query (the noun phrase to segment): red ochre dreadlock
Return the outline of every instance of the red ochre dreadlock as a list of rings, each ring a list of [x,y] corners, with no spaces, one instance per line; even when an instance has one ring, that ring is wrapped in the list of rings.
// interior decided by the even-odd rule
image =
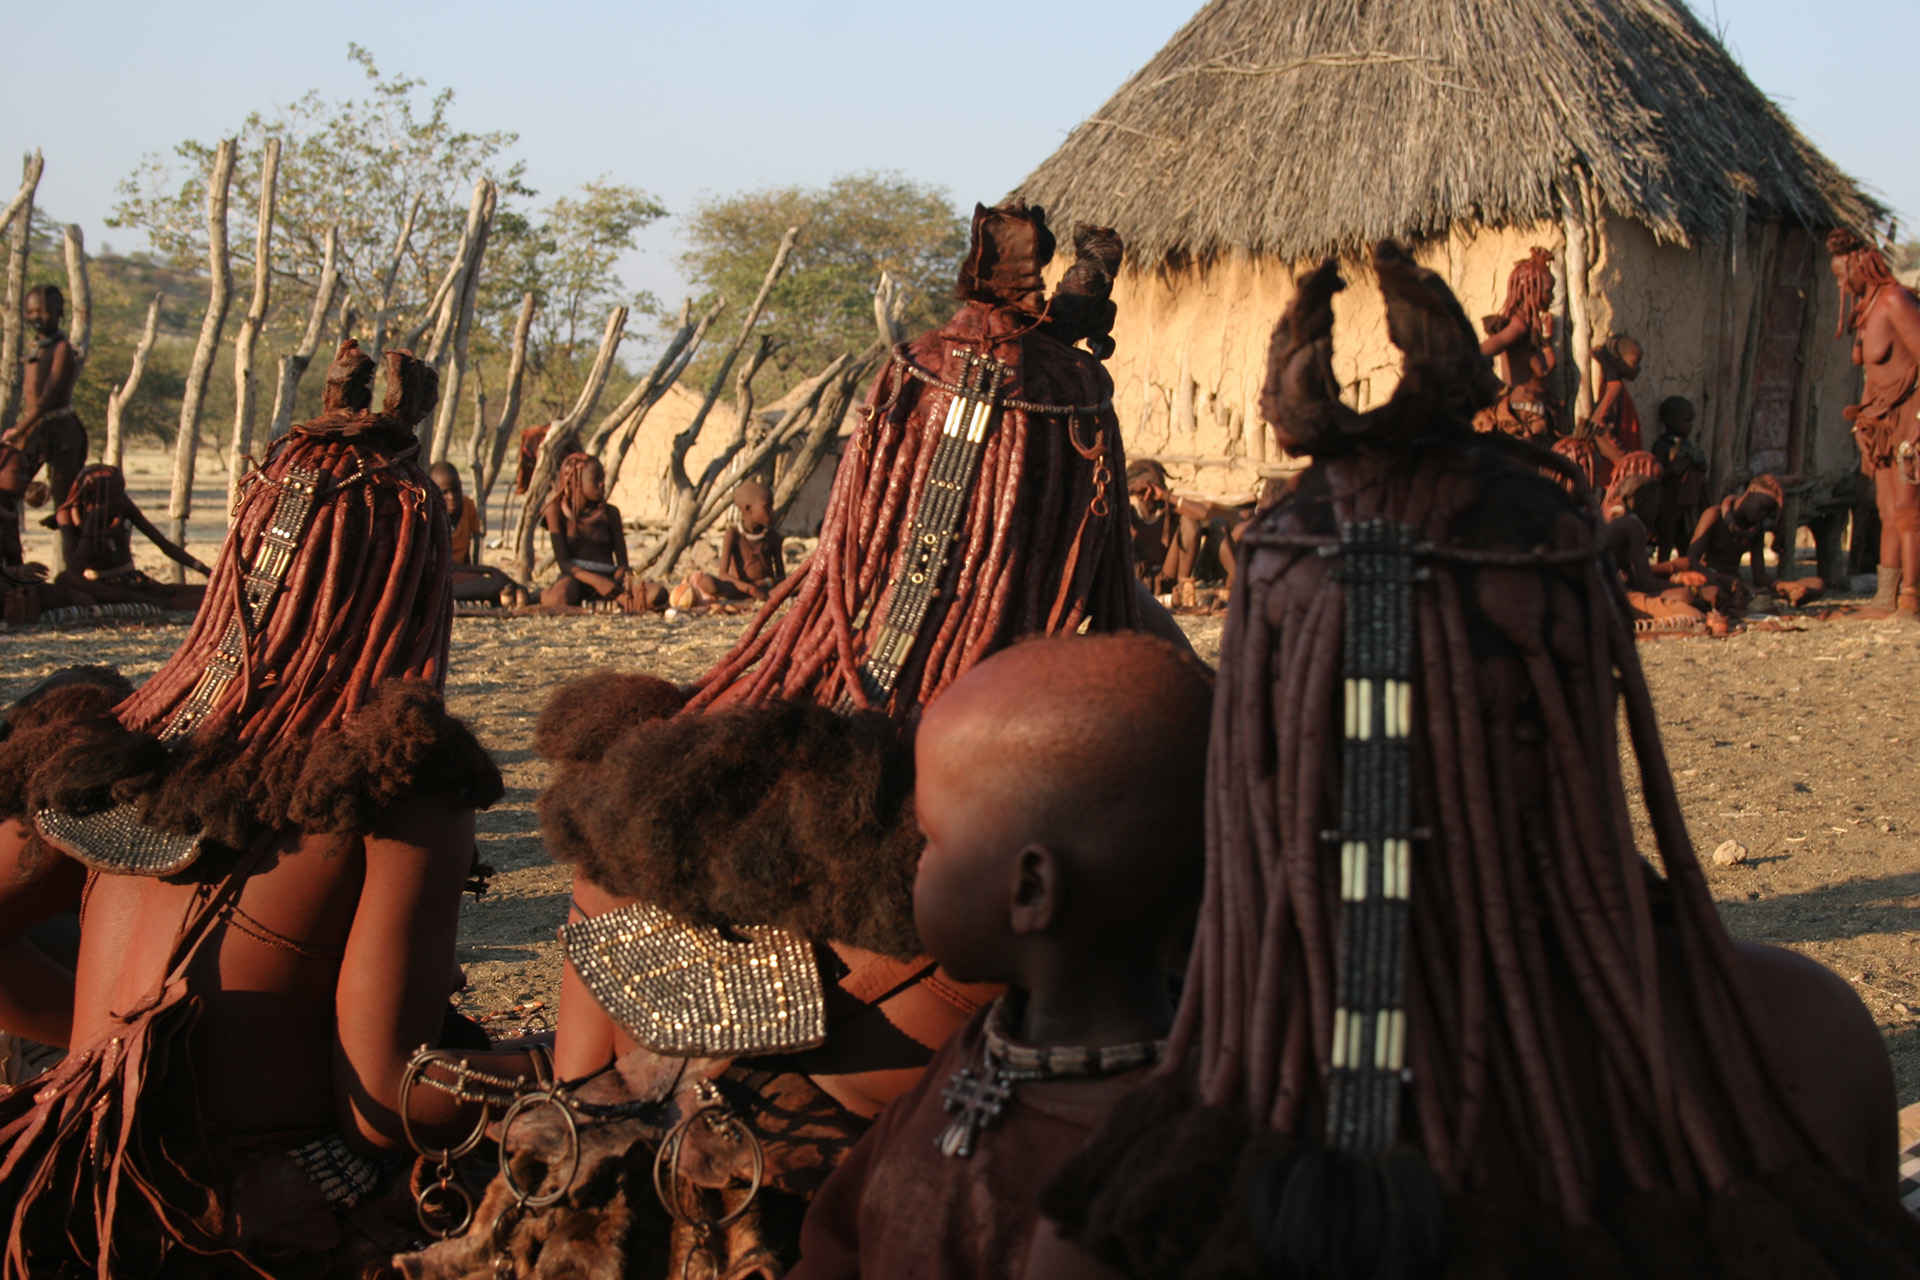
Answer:
[[[279,598],[244,656],[250,671],[228,689],[195,733],[245,743],[304,740],[354,714],[381,680],[412,679],[443,686],[451,631],[450,535],[437,492],[418,461],[413,427],[437,400],[437,374],[405,352],[389,352],[385,411],[369,414],[373,365],[351,338],[343,343],[329,376],[324,413],[278,440],[264,465],[248,477],[236,517],[210,579],[206,601],[180,651],[118,710],[128,728],[157,730],[189,695],[242,602],[245,573],[257,559],[284,480],[294,467],[310,467],[320,474],[320,489]]]
[[[1053,249],[1041,210],[1014,205],[975,211],[974,246],[960,282],[964,308],[944,327],[899,347],[867,397],[864,420],[836,474],[817,550],[806,566],[779,586],[733,650],[700,682],[688,709],[787,698],[833,705],[846,695],[858,710],[872,707],[858,674],[872,634],[886,614],[893,574],[926,489],[943,419],[969,353],[986,352],[1014,369],[1002,390],[1007,400],[983,449],[947,576],[886,709],[904,721],[983,656],[1025,635],[1139,629],[1140,615],[1129,558],[1124,456],[1108,374],[1097,360],[1069,345],[1078,337],[1103,340],[1112,308],[1086,308],[1098,333],[1078,333],[1062,323],[1069,307],[1049,316],[1039,276]],[[1103,300],[1120,253],[1117,238],[1104,229],[1079,228],[1085,261],[1109,263],[1103,276],[1082,286]]]
[[[1453,296],[1393,244],[1373,258],[1407,370],[1393,402],[1363,417],[1338,404],[1330,363],[1334,263],[1304,278],[1274,337],[1264,411],[1286,447],[1315,455],[1314,465],[1246,538],[1248,557],[1224,637],[1210,760],[1207,887],[1186,987],[1160,1081],[1134,1097],[1049,1188],[1044,1205],[1073,1239],[1141,1277],[1683,1276],[1854,1277],[1919,1275],[1920,1232],[1888,1194],[1845,1183],[1841,1155],[1800,1113],[1769,1056],[1761,1007],[1716,911],[1682,817],[1615,577],[1603,569],[1591,516],[1540,470],[1545,452],[1469,429],[1470,415],[1496,388]],[[1411,527],[1426,573],[1413,590],[1413,855],[1404,997],[1409,1075],[1400,1146],[1376,1156],[1335,1156],[1324,1144],[1338,970],[1354,961],[1340,938],[1341,720],[1345,590],[1335,571],[1339,528],[1370,519]],[[1616,716],[1621,704],[1665,880],[1637,852],[1619,760]],[[1693,1068],[1668,1036],[1674,1025],[1698,1027],[1708,1064]]]
[[[73,512],[81,540],[89,546],[104,549],[114,528],[124,517],[124,507],[127,497],[124,475],[120,468],[109,464],[98,463],[85,466],[74,479],[67,496],[58,509],[61,513]]]
[[[263,831],[286,828],[341,834],[363,831],[385,807],[411,795],[435,795],[470,808],[486,807],[500,796],[500,776],[485,751],[441,704],[451,632],[450,535],[439,494],[417,461],[414,428],[437,398],[435,372],[405,352],[387,352],[388,384],[383,412],[370,412],[373,364],[350,338],[343,343],[329,373],[322,414],[275,443],[264,465],[249,478],[198,615],[179,652],[107,717],[77,705],[32,741],[9,740],[0,763],[20,776],[0,793],[0,804],[31,813],[47,807],[81,813],[115,801],[135,802],[148,825],[240,848]],[[191,696],[243,604],[246,575],[257,564],[285,482],[296,467],[318,473],[318,491],[272,607],[240,648],[240,671],[183,737],[166,745],[157,737]]]

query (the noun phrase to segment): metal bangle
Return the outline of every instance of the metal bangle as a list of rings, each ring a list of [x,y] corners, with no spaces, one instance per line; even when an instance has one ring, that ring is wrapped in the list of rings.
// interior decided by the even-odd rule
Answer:
[[[581,1150],[578,1123],[558,1088],[526,1094],[519,1098],[507,1112],[502,1122],[499,1135],[501,1177],[518,1204],[537,1209],[554,1205],[566,1195],[579,1169]],[[519,1183],[512,1167],[509,1137],[512,1125],[524,1111],[538,1105],[551,1105],[558,1109],[565,1120],[568,1137],[569,1157],[566,1176],[556,1180],[552,1190],[538,1195],[529,1194]]]
[[[656,1193],[662,1204],[676,1221],[696,1229],[715,1230],[726,1227],[744,1215],[764,1184],[765,1156],[760,1141],[724,1101],[717,1100],[704,1103],[682,1120],[669,1132],[656,1153],[653,1174]],[[668,1192],[668,1184],[679,1177],[679,1159],[685,1136],[694,1122],[716,1111],[737,1128],[751,1151],[752,1171],[751,1184],[745,1196],[736,1207],[718,1218],[697,1219],[686,1212],[677,1197]]]
[[[408,1063],[400,1085],[398,1107],[403,1135],[414,1151],[424,1158],[446,1164],[472,1152],[485,1137],[490,1117],[490,1106],[484,1099],[480,1103],[480,1115],[473,1131],[456,1147],[438,1150],[425,1147],[415,1135],[410,1119],[409,1108],[411,1092],[416,1082],[422,1078],[427,1067],[438,1061],[437,1052],[423,1046]]]

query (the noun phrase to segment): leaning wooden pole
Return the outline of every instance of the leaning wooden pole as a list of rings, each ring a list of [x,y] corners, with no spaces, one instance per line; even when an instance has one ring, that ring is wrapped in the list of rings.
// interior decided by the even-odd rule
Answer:
[[[490,447],[483,457],[476,451],[474,464],[478,474],[475,498],[483,510],[497,479],[516,426],[522,400],[522,390],[531,325],[536,306],[536,294],[525,292],[513,335],[506,391],[499,419],[494,425]],[[500,528],[504,531],[504,517]]]
[[[377,365],[380,361],[386,342],[386,328],[391,316],[394,288],[424,201],[424,192],[415,195],[396,241],[394,249],[384,276],[371,327],[371,357]]]
[[[83,370],[90,349],[92,325],[92,306],[88,257],[85,251],[83,230],[77,225],[70,224],[64,228],[64,244],[68,289],[69,342],[74,354],[76,371]]]
[[[4,315],[0,317],[0,433],[14,426],[21,403],[25,333],[24,308],[31,222],[35,192],[44,167],[41,153],[37,150],[24,160],[21,188],[6,208],[11,228]]]
[[[282,357],[279,367],[274,406],[268,433],[268,441],[278,438],[290,429],[299,385],[317,352],[322,330],[339,284],[339,276],[336,264],[339,247],[339,228],[335,224],[328,232],[321,274],[306,327],[299,344],[293,353]]]
[[[1593,382],[1590,373],[1592,363],[1591,350],[1593,339],[1590,302],[1590,271],[1595,227],[1588,193],[1577,169],[1561,186],[1569,326],[1570,368],[1576,419],[1587,419],[1593,411]]]
[[[252,454],[259,381],[254,369],[256,345],[265,321],[270,299],[272,225],[276,206],[277,172],[281,148],[280,139],[269,139],[263,151],[255,249],[253,286],[249,308],[234,339],[235,412],[228,468],[228,511],[235,508],[248,457]]]
[[[156,293],[150,303],[141,337],[134,351],[129,372],[123,384],[110,392],[107,406],[104,460],[113,467],[123,466],[124,450],[124,436],[123,419],[125,408],[137,391],[156,338],[158,321],[164,294]]]
[[[237,142],[230,138],[219,145],[209,177],[206,211],[208,232],[209,299],[196,349],[189,365],[176,440],[169,508],[172,540],[183,548],[186,544],[186,529],[192,509],[192,488],[199,441],[199,421],[204,405],[209,377],[224,326],[232,289],[227,234],[227,210]],[[185,582],[184,567],[173,565],[172,580],[177,583]]]
[[[469,359],[470,337],[476,307],[481,270],[497,205],[497,186],[488,180],[484,185],[483,199],[453,313],[452,341],[445,351],[441,374],[441,396],[429,454],[431,462],[445,462],[450,454],[458,400]]]

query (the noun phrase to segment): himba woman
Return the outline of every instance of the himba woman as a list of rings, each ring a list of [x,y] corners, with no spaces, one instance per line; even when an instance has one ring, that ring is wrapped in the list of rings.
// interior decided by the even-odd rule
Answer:
[[[1486,355],[1500,357],[1506,386],[1493,403],[1483,409],[1475,424],[1481,431],[1497,431],[1543,446],[1549,446],[1561,435],[1561,406],[1548,388],[1548,379],[1558,364],[1553,341],[1553,281],[1548,250],[1534,247],[1529,257],[1516,263],[1510,275],[1506,300],[1499,312],[1482,320],[1487,336],[1478,348]]]
[[[1330,361],[1335,262],[1306,276],[1274,336],[1263,409],[1285,447],[1310,453],[1314,463],[1246,538],[1247,563],[1223,639],[1211,758],[1207,891],[1166,1067],[1057,1179],[1042,1202],[1078,1246],[1034,1257],[1029,1276],[1399,1278],[1410,1277],[1908,1277],[1920,1275],[1920,1232],[1895,1201],[1893,1076],[1873,1020],[1844,982],[1816,963],[1780,949],[1734,943],[1721,922],[1681,816],[1649,693],[1590,514],[1538,471],[1547,455],[1469,429],[1496,389],[1460,309],[1439,278],[1387,243],[1372,258],[1406,368],[1394,399],[1365,416],[1341,406]],[[1659,867],[1637,850],[1616,734],[1622,709]]]
[[[559,1201],[535,1213],[506,1178],[496,1180],[467,1235],[400,1262],[409,1277],[484,1277],[509,1264],[523,1277],[584,1274],[778,1276],[793,1260],[804,1205],[873,1116],[916,1081],[937,1047],[995,992],[954,983],[925,955],[912,926],[911,886],[921,840],[913,820],[910,738],[920,710],[978,660],[1025,635],[1139,629],[1150,600],[1132,577],[1121,445],[1105,368],[1121,244],[1109,230],[1079,228],[1075,263],[1050,298],[1040,277],[1054,247],[1041,210],[1019,203],[975,211],[971,246],[959,278],[960,311],[943,327],[896,348],[837,473],[817,552],[778,587],[733,651],[687,692],[644,676],[596,676],[561,691],[542,718],[538,745],[559,767],[541,802],[543,834],[575,871],[555,1069],[569,1083],[522,1116],[506,1149],[519,1191]],[[620,1125],[591,1125],[596,1109],[623,1108]]]
[[[94,463],[81,469],[54,516],[63,545],[66,567],[56,581],[101,603],[151,604],[166,610],[184,611],[197,610],[206,591],[205,585],[177,585],[158,582],[135,566],[130,535],[137,530],[172,561],[206,576],[212,572],[205,564],[163,535],[127,493],[124,475],[118,466]]]
[[[549,533],[552,555],[561,576],[542,593],[542,606],[550,611],[574,611],[587,602],[612,601],[624,611],[644,612],[656,596],[664,595],[656,585],[631,580],[624,531],[619,510],[606,500],[604,469],[598,459],[585,452],[574,452],[563,458],[542,518]]]
[[[434,372],[404,352],[388,352],[385,410],[370,413],[373,365],[348,339],[329,370],[322,416],[291,430],[247,480],[204,605],[176,655],[124,701],[91,684],[52,691],[0,748],[0,1026],[71,1052],[55,1070],[0,1098],[0,1199],[8,1229],[0,1276],[350,1276],[416,1237],[403,1196],[383,1197],[398,1171],[400,1076],[415,1046],[437,1041],[454,979],[458,898],[474,867],[474,811],[501,796],[501,778],[483,748],[442,706],[451,617],[447,521],[417,455],[414,427],[437,397]],[[83,918],[77,970],[68,973],[24,938],[37,921],[78,904]]]

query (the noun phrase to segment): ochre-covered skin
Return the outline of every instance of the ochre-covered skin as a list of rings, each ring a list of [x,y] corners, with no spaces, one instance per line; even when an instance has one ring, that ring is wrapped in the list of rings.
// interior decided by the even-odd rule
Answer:
[[[1912,292],[1894,280],[1879,249],[1844,228],[1830,233],[1831,268],[1842,295],[1842,321],[1853,337],[1851,357],[1864,374],[1861,402],[1845,409],[1861,453],[1862,471],[1872,478],[1882,524],[1880,556],[1881,583],[1874,607],[1920,616],[1920,306]],[[1891,578],[1897,573],[1897,596]]]

